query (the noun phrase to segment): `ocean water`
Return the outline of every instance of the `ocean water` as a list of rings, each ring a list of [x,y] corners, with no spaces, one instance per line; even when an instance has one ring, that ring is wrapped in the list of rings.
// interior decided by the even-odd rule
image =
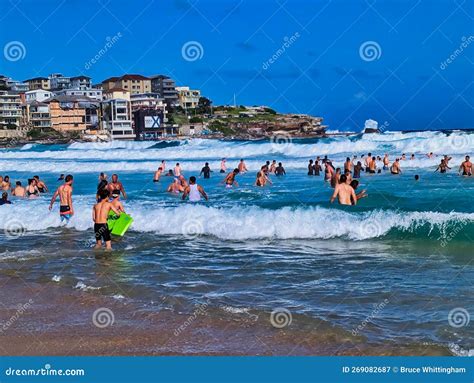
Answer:
[[[473,293],[474,177],[460,177],[456,170],[466,154],[474,154],[474,133],[456,132],[386,132],[380,135],[359,135],[308,140],[244,141],[201,140],[150,142],[75,143],[70,145],[28,145],[0,150],[0,174],[24,182],[38,173],[51,190],[59,185],[59,173],[73,173],[75,215],[66,227],[60,223],[56,204],[54,212],[48,212],[50,193],[36,200],[14,200],[12,205],[0,207],[0,272],[5,277],[15,274],[27,282],[57,284],[64,287],[131,301],[150,311],[171,310],[190,313],[203,303],[224,314],[264,316],[284,308],[294,317],[326,322],[344,334],[362,337],[367,344],[440,345],[456,353],[474,348],[474,329],[468,322],[474,313]],[[360,190],[366,189],[369,196],[351,208],[328,203],[332,190],[322,178],[306,176],[307,160],[326,155],[339,167],[347,157],[368,152],[382,156],[387,152],[392,160],[403,153],[416,159],[402,161],[403,175],[394,176],[386,172],[374,175],[362,174]],[[119,174],[129,197],[124,203],[135,222],[124,238],[114,240],[114,252],[104,262],[92,248],[94,241],[90,216],[100,171]],[[210,180],[198,179],[210,197],[209,201],[193,204],[166,193],[171,177],[162,177],[159,183],[152,183],[153,173],[163,159],[170,169],[179,161],[185,176],[197,175],[206,160],[214,171]],[[282,162],[288,174],[283,177],[272,176],[273,185],[263,188],[253,186],[256,172],[265,161],[274,159]],[[223,187],[219,166],[221,157],[226,157],[229,169],[244,157],[250,172],[237,177],[240,187],[228,190]],[[433,173],[443,154],[450,154],[452,170],[445,174]],[[434,152],[439,157],[427,158],[427,152]]]

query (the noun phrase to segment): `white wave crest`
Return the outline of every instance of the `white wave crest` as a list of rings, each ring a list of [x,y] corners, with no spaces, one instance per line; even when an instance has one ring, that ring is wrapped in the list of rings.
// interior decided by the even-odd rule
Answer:
[[[369,212],[355,213],[321,207],[295,208],[286,207],[275,210],[271,210],[253,206],[225,208],[184,204],[180,206],[159,208],[143,202],[133,201],[127,203],[126,210],[135,218],[131,230],[168,235],[183,236],[183,226],[192,221],[202,229],[198,234],[204,236],[208,235],[231,240],[262,239],[319,239],[342,238],[357,240],[363,240],[385,236],[392,229],[413,232],[422,226],[431,230],[437,229],[443,237],[451,225],[461,222],[470,224],[474,222],[474,213],[402,212],[377,210]],[[11,216],[21,220],[28,232],[60,227],[62,224],[57,213],[50,213],[47,208],[47,201],[34,200],[27,203],[4,206],[0,210],[0,231]],[[90,216],[91,206],[85,199],[75,203],[75,215],[68,226],[80,230],[89,230],[93,227]]]

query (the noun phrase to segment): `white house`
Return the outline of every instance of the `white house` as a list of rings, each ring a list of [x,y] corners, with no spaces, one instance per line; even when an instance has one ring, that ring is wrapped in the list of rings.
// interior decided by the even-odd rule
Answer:
[[[53,93],[51,91],[47,91],[42,89],[36,89],[38,90],[34,90],[25,92],[25,98],[27,103],[31,103],[35,101],[38,102],[42,102],[47,99],[53,97]]]

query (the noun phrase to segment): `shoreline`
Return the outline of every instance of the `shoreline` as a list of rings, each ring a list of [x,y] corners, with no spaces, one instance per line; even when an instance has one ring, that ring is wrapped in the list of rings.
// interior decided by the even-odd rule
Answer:
[[[266,314],[256,317],[233,313],[223,313],[205,305],[197,306],[193,314],[176,313],[169,310],[153,311],[145,310],[136,303],[55,286],[53,282],[25,284],[15,277],[1,277],[2,287],[10,293],[4,295],[4,308],[0,313],[0,351],[1,355],[171,355],[255,355],[289,355],[430,355],[451,355],[446,347],[438,346],[414,345],[368,344],[363,338],[353,336],[324,322],[315,328],[295,315],[290,326],[280,329],[272,327]],[[93,324],[93,312],[105,308],[114,314],[113,324],[100,328]],[[18,314],[21,305],[26,308]]]

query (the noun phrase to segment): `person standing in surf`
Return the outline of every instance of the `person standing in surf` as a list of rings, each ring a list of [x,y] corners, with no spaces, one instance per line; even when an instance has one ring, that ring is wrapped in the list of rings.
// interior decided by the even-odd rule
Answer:
[[[100,197],[101,201],[95,204],[92,210],[92,217],[94,224],[94,230],[96,241],[95,249],[100,249],[102,246],[102,240],[105,242],[107,251],[112,249],[111,242],[111,235],[110,231],[108,227],[107,220],[109,216],[109,212],[112,210],[116,215],[120,215],[120,211],[115,208],[108,198],[110,193],[105,189],[100,190]]]
[[[348,172],[352,173],[352,167],[353,165],[350,158],[348,157],[347,156],[346,161],[344,164],[344,173]]]
[[[472,164],[470,161],[470,156],[466,156],[465,159],[466,160],[462,162],[459,168],[459,172],[460,174],[462,170],[462,175],[465,176],[472,176]]]
[[[346,183],[347,180],[345,175],[340,175],[340,182],[336,186],[333,194],[330,199],[330,201],[332,204],[337,197],[340,205],[357,205],[357,196],[352,186]]]
[[[277,167],[275,171],[275,175],[277,176],[281,176],[286,175],[286,172],[281,162],[279,162]]]
[[[176,163],[176,166],[174,168],[174,175],[175,177],[179,177],[181,174],[181,168],[180,163]]]
[[[313,161],[311,158],[308,163],[308,167],[307,165],[308,170],[307,175],[309,176],[313,176],[314,174],[314,170]]]
[[[273,160],[270,167],[269,172],[271,173],[275,173],[275,172],[277,165],[276,160]]]
[[[154,174],[153,182],[159,182],[161,175],[163,170],[161,166],[160,166]]]
[[[236,175],[240,173],[239,172],[238,168],[236,168],[226,176],[223,182],[225,183],[227,189],[228,188],[232,188],[234,185],[238,187],[238,183],[235,180]]]
[[[73,182],[73,175],[67,175],[64,181],[65,181],[63,185],[59,186],[53,195],[49,206],[49,210],[51,211],[56,200],[59,195],[60,201],[60,216],[62,221],[66,219],[67,223],[74,214],[72,195],[73,190],[72,186]]]
[[[354,179],[359,178],[360,178],[360,175],[363,168],[362,164],[359,160],[355,166],[354,165],[354,170],[353,177]]]
[[[209,164],[210,163],[206,162],[204,167],[202,168],[199,176],[204,175],[204,179],[208,179],[210,178],[210,174],[212,171],[209,166]]]
[[[314,163],[313,170],[314,168],[314,175],[316,176],[320,176],[320,173],[322,169],[321,165],[319,163],[320,160],[319,157],[317,157]]]
[[[332,175],[330,183],[332,188],[335,188],[340,181],[341,173],[341,169],[339,168],[337,168],[335,172]]]
[[[222,158],[220,166],[220,173],[225,173],[226,171],[226,159],[224,158]]]
[[[17,181],[16,184],[15,188],[12,191],[12,195],[16,197],[24,198],[26,195],[26,190],[24,186],[23,188],[21,181]]]
[[[202,187],[200,185],[196,184],[196,177],[192,176],[189,179],[189,185],[185,188],[182,196],[182,200],[185,200],[189,195],[189,201],[192,202],[196,202],[200,201],[202,194],[202,196],[207,202],[208,198],[208,197],[206,193]]]
[[[113,174],[111,178],[111,182],[107,185],[107,190],[109,191],[109,195],[113,195],[112,194],[114,190],[118,190],[121,192],[124,199],[127,199],[127,195],[126,194],[122,183],[118,180],[118,176],[117,174]]]
[[[383,168],[384,170],[388,170],[389,168],[390,163],[388,154],[387,153],[384,155],[383,162]]]
[[[445,159],[443,158],[438,166],[435,171],[435,172],[439,171],[441,173],[447,173],[445,172],[449,169],[451,169],[447,164]]]
[[[401,174],[402,170],[401,172],[400,163],[400,159],[398,158],[397,157],[395,161],[392,165],[390,169],[392,174],[396,175]]]
[[[325,164],[325,180],[326,182],[331,180],[333,177],[334,171],[334,167],[333,167],[331,162],[327,160],[322,162]]]
[[[39,178],[40,177],[36,175],[33,177],[36,181],[37,187],[40,193],[45,193],[49,191],[45,183]]]
[[[244,159],[241,159],[239,165],[238,164],[239,173],[243,174],[244,173],[248,171],[248,170],[244,161]]]

